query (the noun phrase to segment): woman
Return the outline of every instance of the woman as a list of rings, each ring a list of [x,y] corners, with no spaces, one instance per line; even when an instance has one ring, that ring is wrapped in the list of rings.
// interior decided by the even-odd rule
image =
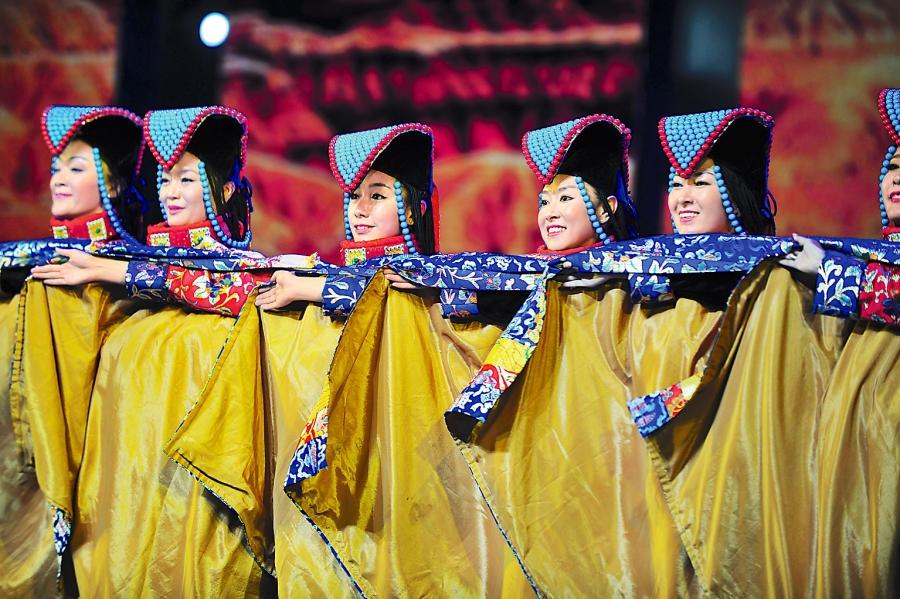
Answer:
[[[420,124],[403,124],[373,130],[335,136],[329,146],[329,160],[333,174],[344,192],[344,216],[345,240],[341,242],[341,255],[344,266],[352,266],[378,258],[418,253],[429,255],[437,251],[439,222],[437,196],[432,179],[431,128]],[[256,302],[259,307],[266,310],[281,308],[295,301],[322,302],[326,313],[347,316],[364,288],[367,279],[353,275],[333,278],[296,276],[285,270],[273,275],[274,285],[260,293]]]
[[[766,262],[747,275],[728,302],[728,310],[701,376],[635,401],[633,411],[647,438],[647,446],[656,464],[668,505],[702,588],[715,595],[782,593],[808,596],[889,595],[894,575],[890,554],[897,541],[897,456],[891,440],[897,436],[895,389],[899,383],[893,366],[898,350],[896,335],[882,328],[859,325],[850,331],[841,319],[810,314],[816,298],[786,270]],[[781,263],[793,267],[799,260],[791,257]],[[844,542],[852,537],[852,551]]]
[[[342,264],[326,277],[279,271],[273,275],[273,286],[261,289],[256,302],[262,311],[244,309],[199,402],[166,447],[166,451],[234,509],[247,527],[249,544],[277,571],[279,593],[289,596],[317,593],[330,596],[355,594],[356,572],[349,578],[316,531],[282,491],[296,443],[296,437],[323,391],[330,363],[346,321],[374,271],[385,261],[396,256],[434,253],[437,243],[437,200],[432,181],[432,131],[423,124],[406,124],[336,136],[328,147],[334,177],[344,191],[344,213],[346,240],[341,243]],[[246,355],[258,359],[259,383],[246,376]],[[220,435],[221,422],[227,422],[232,434]],[[260,424],[259,413],[273,414],[271,421]],[[271,507],[267,507],[266,497],[273,497]]]
[[[143,147],[139,117],[121,108],[96,106],[49,106],[43,112],[41,122],[44,139],[51,151],[51,232],[56,239],[100,241],[131,239],[141,228],[141,199],[134,186]],[[46,501],[55,497],[50,481],[39,466],[36,481],[33,472],[19,472],[20,464],[31,463],[35,449],[29,429],[28,407],[11,371],[6,379],[16,388],[4,387],[0,402],[9,407],[2,410],[13,419],[4,419],[2,445],[9,456],[2,461],[11,468],[3,474],[6,480],[20,480],[3,504],[21,506],[4,512],[2,534],[11,563],[0,566],[3,576],[0,587],[9,593],[51,594],[56,588],[56,561],[53,547],[44,541],[51,523],[47,517]],[[10,243],[18,265],[24,256],[29,266],[3,267],[0,275],[3,291],[13,297],[3,299],[0,308],[6,315],[0,319],[7,330],[0,352],[3,364],[14,365],[14,344],[22,335],[25,295],[19,293],[33,262],[42,260],[42,250],[29,254],[30,241]],[[69,412],[74,432],[72,438],[80,448],[79,431],[83,434],[85,414],[77,419],[74,405]],[[92,322],[72,323],[83,327],[77,339],[89,339]],[[44,448],[36,435],[39,455]],[[69,349],[77,353],[79,344],[73,343]],[[78,302],[76,297],[61,300]],[[40,482],[43,494],[37,488]]]
[[[70,506],[62,506],[72,538],[63,533],[61,543],[69,545],[79,590],[84,595],[130,595],[151,589],[160,595],[207,594],[211,590],[231,597],[261,593],[263,572],[248,552],[223,506],[211,500],[207,491],[160,451],[198,397],[235,322],[233,318],[132,301],[127,306],[127,316],[106,330],[91,383],[82,389],[72,389],[63,378],[26,376],[29,397],[54,398],[63,405],[74,403],[89,405],[83,452],[69,459],[78,466]],[[167,222],[147,229],[150,244],[225,250],[249,244],[249,184],[242,178],[248,126],[244,115],[225,106],[150,112],[144,119],[144,135],[160,167],[158,185]],[[36,269],[46,283],[68,285],[96,281],[116,284],[104,288],[109,303],[123,297],[122,283],[141,289],[148,288],[145,274],[181,281],[188,276],[183,269],[136,270],[133,263],[66,251],[69,262]],[[29,348],[26,329],[24,373],[45,372],[66,368],[72,358],[63,351],[57,358]],[[46,316],[55,331],[59,319],[52,308]]]
[[[900,324],[900,268],[875,261],[864,263],[859,259],[836,252],[826,251],[814,240],[795,234],[795,238],[801,247],[783,260],[782,264],[816,279],[813,310],[818,313],[846,317],[853,317],[891,325]],[[878,95],[878,106],[881,119],[891,141],[882,163],[879,178],[879,201],[884,241],[900,241],[900,139],[900,89],[887,88]]]

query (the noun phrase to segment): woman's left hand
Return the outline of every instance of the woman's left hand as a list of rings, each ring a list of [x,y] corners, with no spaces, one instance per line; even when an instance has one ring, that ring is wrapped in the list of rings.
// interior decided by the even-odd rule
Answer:
[[[385,278],[389,281],[392,288],[408,291],[426,289],[426,287],[411,282],[404,278],[395,271],[387,267],[386,266],[383,270]]]
[[[793,237],[796,242],[800,244],[801,248],[793,251],[783,258],[779,260],[779,264],[805,274],[810,275],[815,275],[821,265],[825,253],[820,244],[809,238],[801,236],[795,233]]]
[[[127,267],[127,263],[123,261],[98,257],[79,250],[71,249],[57,249],[57,254],[66,258],[66,262],[39,266],[32,269],[32,276],[50,285],[72,286],[95,282],[102,282],[124,284]]]

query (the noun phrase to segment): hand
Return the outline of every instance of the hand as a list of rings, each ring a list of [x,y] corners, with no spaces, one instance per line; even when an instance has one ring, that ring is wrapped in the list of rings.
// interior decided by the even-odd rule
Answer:
[[[324,277],[316,277],[298,276],[288,271],[276,271],[267,285],[258,294],[254,305],[264,310],[280,309],[296,301],[304,301],[321,302],[325,282]]]
[[[410,291],[410,290],[423,289],[424,286],[413,283],[404,278],[395,271],[387,267],[383,269],[384,277],[389,281],[392,288]]]
[[[556,276],[556,280],[561,281],[561,288],[572,291],[588,291],[596,289],[611,279],[612,277],[608,275],[587,276],[578,274],[567,274],[563,273]]]
[[[824,250],[817,242],[809,238],[798,235],[796,233],[792,235],[794,240],[802,246],[799,250],[795,250],[783,258],[779,260],[779,264],[805,274],[810,275],[815,275],[821,265],[824,255]]]
[[[79,250],[71,249],[57,249],[57,254],[68,259],[64,262],[35,267],[32,271],[32,276],[37,279],[42,280],[45,284],[71,286],[95,282],[103,282],[124,285],[127,268],[127,263],[119,260],[97,257]]]

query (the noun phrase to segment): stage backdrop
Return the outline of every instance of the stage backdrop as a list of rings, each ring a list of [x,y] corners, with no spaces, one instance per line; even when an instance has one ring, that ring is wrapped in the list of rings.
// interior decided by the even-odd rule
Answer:
[[[255,185],[255,247],[265,252],[319,252],[332,258],[341,235],[341,193],[327,169],[327,142],[336,133],[406,121],[428,122],[436,131],[437,180],[442,206],[442,238],[444,251],[470,249],[517,252],[533,249],[539,242],[535,224],[537,184],[520,154],[520,137],[524,130],[595,112],[615,113],[635,128],[634,106],[640,105],[643,7],[642,3],[560,0],[553,2],[454,2],[332,0],[315,25],[275,19],[260,12],[231,14],[233,27],[224,58],[221,101],[245,111],[252,125],[248,174]],[[770,111],[777,119],[770,181],[779,203],[779,232],[874,236],[878,234],[877,173],[886,142],[873,101],[881,86],[900,85],[900,37],[887,0],[783,2],[748,0],[742,79],[742,100]],[[104,103],[113,100],[119,2],[92,0],[25,0],[0,4],[6,34],[0,42],[0,133],[7,168],[0,169],[0,240],[46,236],[49,158],[39,134],[39,112],[48,103]]]
[[[632,122],[632,108],[640,83],[638,63],[642,33],[640,5],[624,2],[560,0],[556,2],[344,2],[347,11],[329,31],[252,14],[236,15],[225,65],[224,102],[246,112],[251,122],[250,176],[260,197],[254,226],[260,250],[319,251],[330,257],[342,237],[342,194],[328,170],[327,144],[335,134],[414,120],[430,125],[435,130],[436,181],[440,199],[442,249],[449,252],[470,249],[512,252],[532,251],[541,241],[536,227],[537,182],[520,153],[522,132],[577,116],[605,111]]]
[[[878,176],[889,139],[881,125],[876,105],[877,93],[884,87],[900,87],[900,22],[897,17],[898,4],[892,0],[864,0],[856,2],[837,0],[806,0],[798,2],[767,0],[749,0],[745,32],[745,48],[742,70],[742,102],[765,109],[776,117],[776,123],[769,184],[778,201],[777,225],[779,233],[804,232],[826,235],[873,237],[880,236],[880,217],[878,207]]]
[[[50,103],[101,104],[109,102],[113,96],[117,38],[118,2],[67,0],[0,1],[0,21],[3,31],[0,41],[0,143],[3,165],[0,169],[0,240],[8,240],[49,236],[49,154],[40,134],[40,116],[44,107]]]

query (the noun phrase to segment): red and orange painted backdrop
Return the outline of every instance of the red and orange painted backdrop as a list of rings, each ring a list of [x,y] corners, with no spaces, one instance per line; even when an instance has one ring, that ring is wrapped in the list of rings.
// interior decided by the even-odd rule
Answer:
[[[616,114],[634,127],[635,109],[640,103],[644,3],[579,0],[434,3],[408,0],[349,4],[379,8],[353,12],[332,29],[275,20],[260,13],[234,13],[224,61],[221,102],[239,108],[251,118],[249,176],[255,186],[255,248],[268,253],[318,251],[331,257],[342,234],[340,193],[327,168],[326,145],[333,134],[405,121],[428,122],[436,131],[436,178],[442,206],[442,244],[445,252],[468,249],[519,252],[531,249],[540,242],[534,225],[537,185],[520,154],[519,141],[523,131],[597,111]],[[742,102],[766,109],[777,117],[770,185],[779,201],[778,230],[833,235],[877,236],[876,175],[887,140],[880,127],[874,99],[881,86],[900,86],[900,34],[888,0],[863,0],[859,2],[748,0],[741,88]],[[36,0],[0,4],[6,34],[0,42],[0,138],[7,166],[0,170],[0,240],[46,236],[48,156],[39,135],[39,112],[49,103],[108,103],[114,95],[118,3],[113,0]]]
[[[118,3],[95,0],[33,0],[0,3],[0,20],[3,24],[3,34],[0,38],[0,147],[4,148],[0,173],[0,240],[49,237],[49,153],[41,138],[40,116],[44,107],[52,103],[85,104],[105,104],[113,97],[117,36]]]
[[[897,19],[898,4],[890,0],[861,0],[855,3],[838,0],[805,0],[794,3],[776,0],[749,0],[742,69],[742,102],[768,110],[776,119],[769,184],[779,203],[777,222],[780,235],[796,231],[822,235],[880,237],[880,217],[878,209],[878,175],[889,140],[880,122],[875,99],[883,87],[900,87],[900,23]]]

